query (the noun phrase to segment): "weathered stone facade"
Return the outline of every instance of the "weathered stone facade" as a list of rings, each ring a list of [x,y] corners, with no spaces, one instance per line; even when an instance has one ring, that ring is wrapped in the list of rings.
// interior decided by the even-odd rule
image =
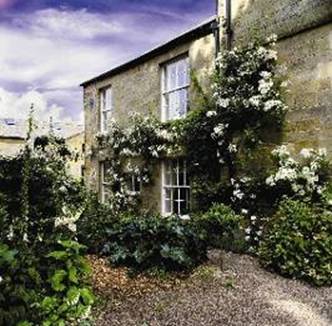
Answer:
[[[70,175],[77,179],[81,179],[84,173],[84,153],[85,149],[84,138],[85,140],[84,132],[80,132],[73,135],[65,139],[67,145],[70,151],[73,155],[71,159],[68,163],[68,171]]]
[[[232,0],[232,12],[233,44],[241,46],[255,37],[262,40],[272,34],[277,34],[278,38],[277,49],[279,53],[280,62],[287,67],[287,76],[289,80],[289,91],[286,96],[290,111],[287,118],[287,123],[284,141],[296,150],[302,147],[325,147],[332,159],[332,0]],[[225,0],[220,0],[220,16],[224,16],[225,10]],[[222,34],[222,39],[226,36]]]
[[[95,136],[100,129],[100,101],[99,96],[100,90],[108,86],[112,86],[112,93],[114,112],[114,119],[121,123],[125,124],[130,112],[137,112],[145,114],[153,114],[160,118],[161,116],[161,73],[163,64],[183,54],[188,54],[190,70],[195,73],[199,82],[204,89],[209,83],[209,79],[214,68],[215,48],[215,39],[211,30],[204,35],[192,36],[190,40],[176,45],[170,49],[167,47],[165,51],[161,50],[157,55],[135,66],[116,74],[87,84],[84,89],[85,131],[86,129],[85,142],[86,146],[85,177],[86,184],[94,191],[99,191],[100,179],[100,158],[88,156],[95,140]],[[153,184],[149,189],[143,189],[144,207],[160,211],[161,200],[161,186],[160,169],[157,169]],[[189,93],[190,94],[189,105],[194,102],[195,92],[192,86]]]
[[[280,62],[288,68],[289,89],[286,98],[290,109],[283,140],[296,150],[305,147],[325,147],[332,159],[332,4],[330,0],[232,0],[232,31],[233,45],[242,46],[256,38],[262,40],[274,33],[278,35],[277,49],[279,53]],[[209,84],[209,73],[213,69],[215,52],[215,39],[211,28],[210,32],[185,42],[178,42],[164,51],[133,64],[125,69],[116,69],[114,74],[105,74],[83,84],[84,88],[84,105],[86,129],[85,141],[88,155],[99,127],[100,114],[99,91],[107,85],[112,85],[115,112],[114,118],[124,124],[130,112],[151,113],[161,117],[161,65],[181,54],[188,53],[191,68],[204,88]],[[156,171],[155,182],[151,189],[144,189],[144,201],[147,207],[160,210],[161,192],[160,171]],[[99,159],[86,155],[86,181],[92,190],[99,191]],[[221,24],[225,18],[225,0],[219,0],[219,16]],[[226,35],[221,26],[221,51]],[[194,93],[192,88],[189,96],[193,101]]]

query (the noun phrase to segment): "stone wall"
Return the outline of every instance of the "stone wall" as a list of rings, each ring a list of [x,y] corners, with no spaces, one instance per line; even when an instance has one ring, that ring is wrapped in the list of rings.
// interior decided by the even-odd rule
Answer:
[[[68,171],[74,178],[79,179],[82,177],[82,169],[84,166],[84,154],[83,150],[84,140],[84,132],[77,134],[67,138],[66,143],[69,149],[73,154],[74,152],[74,156],[68,163]]]
[[[8,156],[14,156],[16,155],[24,148],[25,142],[23,139],[3,138],[0,138],[0,157],[1,155]]]
[[[287,124],[284,141],[297,150],[301,147],[311,146],[327,148],[329,155],[332,159],[332,0],[232,0],[233,42],[236,46],[244,45],[255,38],[262,40],[273,33],[278,35],[279,40],[277,45],[281,64],[285,65],[288,69],[289,91],[286,96],[290,111],[287,118]],[[224,10],[225,0],[220,0],[220,15],[224,17]]]
[[[93,190],[98,191],[99,179],[99,158],[90,158],[89,153],[96,134],[99,130],[99,90],[107,86],[112,86],[113,93],[114,113],[114,118],[125,126],[130,112],[139,112],[145,114],[151,113],[161,118],[161,65],[166,62],[182,54],[189,53],[190,67],[197,77],[204,89],[209,83],[209,78],[214,68],[215,45],[214,36],[211,34],[193,41],[180,45],[165,53],[157,56],[135,67],[113,76],[97,82],[89,84],[84,90],[85,131],[86,130],[85,142],[87,155],[85,163],[86,182]],[[153,188],[143,190],[144,203],[150,208],[160,211],[160,198],[161,194],[160,173],[160,169],[157,168]],[[194,102],[195,94],[194,90],[191,86],[190,97],[190,103]]]

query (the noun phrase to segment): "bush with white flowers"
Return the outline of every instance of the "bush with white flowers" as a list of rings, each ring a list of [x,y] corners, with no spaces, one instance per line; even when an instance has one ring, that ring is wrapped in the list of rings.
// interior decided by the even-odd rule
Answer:
[[[302,149],[299,154],[298,159],[294,159],[285,145],[276,148],[272,153],[276,160],[278,166],[276,172],[271,175],[266,179],[266,183],[269,187],[274,188],[278,191],[289,197],[300,199],[306,201],[318,200],[322,195],[327,185],[329,164],[326,157],[326,149],[321,149],[317,150],[311,149]]]

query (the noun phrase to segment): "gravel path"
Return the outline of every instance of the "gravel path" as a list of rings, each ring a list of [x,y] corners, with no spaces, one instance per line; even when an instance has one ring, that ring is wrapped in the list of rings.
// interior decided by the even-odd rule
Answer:
[[[209,264],[201,267],[188,279],[177,284],[172,290],[160,289],[137,298],[129,297],[110,301],[95,323],[99,326],[109,325],[134,326],[185,325],[252,326],[274,326],[278,325],[293,326],[332,326],[332,288],[314,288],[298,281],[290,280],[268,272],[260,268],[256,259],[245,255],[223,254],[221,261],[219,253],[213,253]]]

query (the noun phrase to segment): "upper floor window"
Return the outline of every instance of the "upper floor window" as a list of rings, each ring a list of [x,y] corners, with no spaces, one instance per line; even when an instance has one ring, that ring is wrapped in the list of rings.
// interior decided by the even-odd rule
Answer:
[[[103,88],[100,92],[100,131],[103,132],[107,132],[109,123],[112,116],[113,110],[113,106],[112,91],[111,87]]]
[[[188,90],[190,85],[189,66],[189,59],[187,55],[171,62],[167,64],[163,67],[162,78],[162,120],[164,121],[177,119],[185,116],[187,112],[188,108]]]

